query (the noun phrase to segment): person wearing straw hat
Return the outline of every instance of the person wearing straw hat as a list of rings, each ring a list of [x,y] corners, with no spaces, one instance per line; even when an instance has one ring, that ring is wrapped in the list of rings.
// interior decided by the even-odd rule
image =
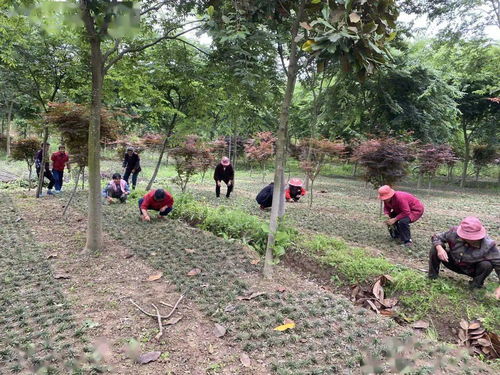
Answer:
[[[216,197],[220,197],[220,193],[222,180],[227,186],[226,198],[229,198],[232,191],[234,187],[234,170],[232,166],[228,157],[223,157],[220,162],[216,167],[214,173],[214,178],[216,185]]]
[[[291,178],[288,183],[288,187],[285,191],[285,198],[287,202],[295,202],[300,201],[298,200],[308,192],[302,187],[303,183],[301,179],[297,178]]]
[[[432,247],[429,254],[429,268],[428,277],[431,279],[438,279],[441,263],[447,268],[457,273],[466,275],[472,278],[469,282],[471,288],[481,288],[485,280],[494,269],[500,280],[500,252],[493,239],[488,236],[486,230],[478,218],[471,216],[463,219],[458,227],[456,226],[445,232],[432,235]],[[500,299],[500,285],[496,290],[495,295],[497,299]]]
[[[403,245],[408,247],[412,246],[412,241],[411,237],[410,224],[416,222],[424,214],[424,206],[414,195],[401,191],[396,191],[388,185],[384,185],[378,189],[378,198],[384,202],[384,213],[390,218],[386,221],[392,238],[401,240]]]

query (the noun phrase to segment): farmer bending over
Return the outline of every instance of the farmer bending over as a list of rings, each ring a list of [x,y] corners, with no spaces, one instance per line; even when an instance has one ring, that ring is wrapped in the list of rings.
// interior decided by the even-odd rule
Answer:
[[[102,193],[103,196],[110,204],[116,202],[117,199],[122,203],[126,202],[127,198],[130,193],[129,187],[126,181],[122,179],[120,173],[116,173],[112,175],[112,179],[105,187]]]
[[[390,186],[384,185],[378,189],[378,198],[384,202],[384,213],[390,217],[386,222],[388,226],[392,238],[401,240],[403,245],[408,247],[412,246],[412,242],[410,228],[409,224],[418,220],[422,215],[424,211],[424,206],[416,197],[406,192],[393,190]]]
[[[228,157],[223,157],[220,163],[216,167],[214,173],[214,179],[216,183],[216,197],[220,197],[220,192],[222,180],[227,186],[226,198],[229,198],[232,191],[234,187],[234,170],[232,166]]]
[[[151,219],[148,213],[148,210],[151,209],[159,212],[158,219],[164,219],[167,214],[172,210],[174,201],[172,195],[168,192],[163,189],[157,189],[149,192],[142,198],[138,201],[141,219],[145,221],[150,221]]]
[[[272,206],[273,194],[274,186],[274,182],[271,182],[271,183],[262,189],[258,194],[256,198],[257,203],[260,205],[260,210],[264,210]]]
[[[463,219],[458,227],[453,227],[446,232],[436,234],[432,236],[432,247],[429,254],[429,267],[428,278],[433,279],[438,278],[441,263],[447,268],[457,273],[466,275],[472,278],[469,282],[470,288],[481,288],[485,280],[494,268],[500,279],[500,252],[493,239],[486,235],[486,230],[478,218],[474,217],[467,217]],[[500,285],[495,292],[495,297],[500,300]]]
[[[285,191],[285,198],[287,202],[295,202],[299,201],[300,198],[306,194],[306,190],[302,187],[303,183],[301,179],[297,178],[293,178],[289,180],[288,187]]]

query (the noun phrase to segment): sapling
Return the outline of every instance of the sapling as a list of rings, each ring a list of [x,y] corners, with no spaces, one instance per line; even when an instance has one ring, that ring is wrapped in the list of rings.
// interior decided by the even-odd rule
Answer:
[[[476,185],[479,181],[479,176],[481,169],[482,169],[489,164],[493,163],[498,157],[497,148],[493,145],[488,144],[486,145],[477,145],[473,148],[472,159],[474,165],[475,177]]]
[[[429,183],[428,188],[431,189],[431,182],[437,171],[440,166],[456,161],[452,148],[448,145],[443,144],[443,145],[426,144],[420,148],[417,157],[419,165],[419,176],[417,186],[419,189],[420,187],[422,176],[427,175],[429,176]]]
[[[31,183],[32,169],[34,162],[34,157],[40,147],[40,139],[33,137],[21,139],[13,142],[12,146],[11,157],[15,160],[24,160],[27,164],[29,172],[28,180],[29,182],[29,189],[30,191],[32,186]],[[44,174],[43,167],[42,165],[40,173]]]
[[[259,132],[254,135],[254,137],[246,141],[244,148],[246,158],[250,161],[251,165],[253,163],[259,164],[262,172],[262,182],[264,182],[266,172],[265,167],[267,161],[271,159],[275,152],[275,145],[276,139],[271,132]],[[250,173],[252,173],[252,168]]]

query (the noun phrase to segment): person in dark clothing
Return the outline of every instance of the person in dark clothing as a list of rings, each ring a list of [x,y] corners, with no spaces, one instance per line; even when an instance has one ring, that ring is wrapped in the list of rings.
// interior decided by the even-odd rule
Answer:
[[[465,217],[457,228],[457,225],[446,232],[433,235],[431,240],[432,242],[432,247],[429,254],[429,268],[428,277],[431,279],[438,279],[441,263],[447,268],[457,273],[466,275],[472,278],[469,282],[471,288],[481,288],[489,274],[494,270],[500,279],[500,251],[493,240],[487,235],[486,230],[480,221],[475,217]],[[495,297],[500,300],[500,285],[495,290]]]
[[[234,170],[232,166],[228,157],[223,157],[220,162],[216,167],[214,173],[214,179],[216,183],[216,197],[220,197],[221,184],[223,180],[227,186],[226,198],[229,198],[232,191],[234,187]]]
[[[288,184],[288,188],[285,191],[285,198],[287,202],[298,202],[302,196],[304,196],[307,192],[302,186],[303,184],[301,179],[297,178],[291,178]]]
[[[128,184],[121,177],[120,173],[116,173],[112,175],[112,179],[105,187],[102,192],[103,197],[107,200],[108,203],[115,203],[117,198],[121,203],[125,203],[130,192]]]
[[[35,163],[36,171],[38,178],[40,175],[41,167],[43,160],[43,153],[48,156],[49,148],[50,144],[46,143],[45,146],[43,150],[41,149],[38,151],[35,157]],[[48,158],[46,155],[46,160],[47,160],[44,167],[44,177],[48,179],[49,180],[49,184],[47,190],[47,194],[49,195],[53,195],[52,188],[53,188],[55,184],[55,180],[50,170],[49,161],[48,163]]]
[[[125,172],[122,178],[128,183],[129,178],[132,173],[132,187],[133,191],[136,188],[138,175],[141,170],[140,163],[140,158],[138,154],[134,150],[132,147],[128,147],[126,152],[124,156],[123,165],[122,167],[125,168]]]
[[[262,210],[266,209],[272,206],[273,194],[274,186],[274,182],[272,182],[261,190],[258,194],[256,198],[256,200]]]
[[[164,219],[166,215],[171,212],[173,208],[174,200],[171,194],[163,189],[156,189],[149,192],[142,198],[138,200],[139,209],[141,216],[142,220],[146,221],[150,221],[151,219],[147,211],[151,209],[159,212],[158,219]]]

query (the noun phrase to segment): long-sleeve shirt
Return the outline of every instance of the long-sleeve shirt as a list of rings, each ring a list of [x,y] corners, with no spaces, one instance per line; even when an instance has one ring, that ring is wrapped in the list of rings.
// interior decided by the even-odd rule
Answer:
[[[225,166],[220,163],[216,166],[214,173],[214,180],[217,181],[225,181],[234,180],[234,170],[232,166],[231,165]]]
[[[53,170],[60,171],[64,171],[65,166],[68,164],[69,160],[68,154],[62,151],[59,151],[52,154],[51,159],[53,163],[53,167],[52,165]],[[69,171],[69,166],[68,169]]]
[[[295,189],[288,187],[285,191],[285,198],[286,200],[290,200],[292,199],[296,200],[300,199],[300,197],[305,195],[307,192],[304,188],[300,187],[296,187]]]
[[[124,157],[123,164],[123,168],[126,168],[127,172],[128,171],[136,170],[134,171],[137,172],[141,171],[140,162],[140,158],[138,154],[134,152],[131,156],[127,153],[126,152]]]
[[[145,210],[151,209],[159,211],[162,208],[166,206],[169,208],[173,207],[174,200],[172,196],[169,192],[165,191],[166,195],[164,199],[160,200],[155,200],[154,195],[156,190],[152,190],[146,194],[143,198],[140,208]]]
[[[500,252],[493,239],[487,236],[481,240],[479,248],[474,248],[457,235],[457,227],[452,227],[448,231],[436,234],[433,235],[431,239],[433,246],[441,245],[447,252],[449,257],[452,257],[454,262],[463,267],[470,267],[477,263],[487,260],[491,262],[499,278],[500,278]]]
[[[39,150],[36,155],[35,158],[35,166],[37,170],[41,168],[42,160],[42,150]],[[50,162],[46,161],[45,166],[45,171],[48,172],[50,171],[49,164],[49,163]],[[47,159],[48,160],[48,156]]]
[[[396,214],[395,218],[397,221],[405,217],[410,217],[411,222],[415,222],[422,216],[424,211],[424,207],[422,203],[414,196],[408,193],[401,191],[396,191],[392,198],[388,201],[384,201],[384,213],[389,216],[392,211],[395,215]]]
[[[105,186],[102,192],[102,196],[104,197],[108,197],[110,192],[110,190],[117,191],[118,191],[122,194],[126,193],[130,193],[130,189],[128,184],[123,180],[121,180],[119,185],[115,184],[116,183],[112,180]]]

